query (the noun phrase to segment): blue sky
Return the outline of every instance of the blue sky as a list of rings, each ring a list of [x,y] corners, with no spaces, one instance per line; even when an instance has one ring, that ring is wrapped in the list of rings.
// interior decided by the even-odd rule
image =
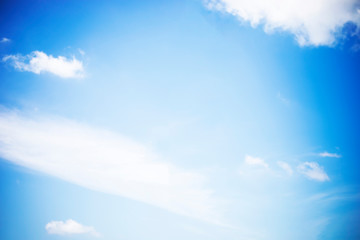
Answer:
[[[360,178],[358,174],[360,103],[358,79],[360,58],[358,28],[360,24],[360,12],[356,0],[317,1],[249,0],[121,1],[2,1],[0,12],[0,239],[127,239],[241,239],[248,240],[317,239],[322,240],[359,239]]]

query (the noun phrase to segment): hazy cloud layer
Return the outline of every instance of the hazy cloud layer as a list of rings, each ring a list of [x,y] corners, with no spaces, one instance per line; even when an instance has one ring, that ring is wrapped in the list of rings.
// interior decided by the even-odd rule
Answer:
[[[333,45],[336,41],[337,37],[341,37],[341,31],[344,25],[349,22],[353,23],[358,27],[360,24],[359,3],[357,0],[206,0],[206,6],[211,9],[217,10],[229,13],[237,17],[240,21],[248,22],[254,27],[263,24],[265,32],[271,32],[275,30],[285,31],[294,35],[296,40],[301,46],[306,45],[311,45],[315,46],[324,45]]]
[[[95,236],[101,236],[98,232],[97,233],[93,227],[83,225],[71,219],[66,220],[68,221],[52,221],[46,224],[45,228],[46,230],[49,234],[63,235],[84,234],[89,234]]]
[[[15,112],[3,111],[0,115],[0,156],[16,164],[49,174],[90,189],[123,196],[157,206],[179,214],[218,223],[217,201],[213,200],[212,191],[204,187],[204,177],[198,173],[186,170],[160,160],[158,156],[145,146],[121,135],[104,130],[95,128],[69,120],[43,117],[35,118],[25,117]]]
[[[29,54],[24,56],[19,54],[15,55],[7,55],[2,58],[3,62],[7,62],[11,64],[16,70],[21,71],[34,72],[32,73],[39,74],[45,72],[51,73],[58,76],[62,78],[80,78],[84,77],[84,70],[83,63],[79,60],[74,57],[72,58],[67,58],[62,56],[54,57],[43,52],[39,51],[34,51]]]

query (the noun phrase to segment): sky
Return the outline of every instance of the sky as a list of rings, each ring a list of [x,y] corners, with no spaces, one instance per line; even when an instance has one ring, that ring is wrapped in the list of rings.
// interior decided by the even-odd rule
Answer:
[[[45,0],[6,0],[0,2],[0,238],[10,240],[28,239],[45,240],[149,240],[218,239],[241,240],[360,240],[360,179],[359,175],[360,135],[360,83],[360,3],[356,0],[183,0],[119,1]]]

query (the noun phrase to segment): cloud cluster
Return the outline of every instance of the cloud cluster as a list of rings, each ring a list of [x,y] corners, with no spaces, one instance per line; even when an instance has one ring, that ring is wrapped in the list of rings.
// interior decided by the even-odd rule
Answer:
[[[279,174],[270,167],[268,163],[266,163],[264,159],[258,157],[254,157],[249,155],[245,155],[244,164],[241,168],[239,173],[243,176],[260,176],[268,175],[275,176],[279,176]],[[325,171],[322,166],[315,162],[302,162],[297,167],[297,172],[307,177],[308,179],[323,182],[331,180]],[[293,169],[289,163],[282,161],[278,161],[275,163],[291,177],[294,173]]]
[[[265,32],[271,32],[275,30],[285,31],[294,35],[297,41],[301,46],[308,45],[318,46],[323,45],[333,45],[340,34],[342,29],[346,23],[353,23],[356,27],[360,27],[359,1],[355,0],[206,0],[206,5],[208,8],[229,13],[237,17],[242,21],[248,22],[254,27],[263,24]]]
[[[214,198],[212,191],[204,187],[204,176],[198,173],[180,168],[161,159],[145,146],[119,134],[81,124],[70,120],[45,117],[27,117],[12,111],[1,111],[0,116],[0,157],[22,166],[49,174],[90,189],[126,197],[160,207],[179,214],[219,224],[218,203]]]
[[[330,179],[326,173],[320,165],[319,167],[319,164],[315,162],[304,162],[298,166],[298,171],[310,179],[323,182],[325,181],[329,181]]]
[[[24,56],[19,54],[17,55],[7,55],[3,57],[2,62],[9,62],[16,70],[21,71],[34,72],[32,73],[39,74],[45,72],[51,73],[58,76],[62,78],[80,78],[84,77],[84,70],[83,63],[74,57],[72,58],[67,58],[62,56],[54,57],[45,53],[41,51],[34,51],[29,54]]]
[[[46,224],[45,228],[48,233],[51,234],[62,235],[83,234],[89,234],[95,236],[101,236],[98,232],[97,233],[93,227],[83,225],[71,219],[66,220],[68,221],[52,221]]]

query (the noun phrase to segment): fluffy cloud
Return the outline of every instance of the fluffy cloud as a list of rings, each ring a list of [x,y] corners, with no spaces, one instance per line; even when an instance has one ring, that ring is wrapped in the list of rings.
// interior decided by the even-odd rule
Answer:
[[[261,158],[253,157],[249,155],[246,155],[245,158],[245,162],[247,165],[251,165],[260,166],[266,168],[268,168],[268,164],[262,159]]]
[[[11,111],[1,111],[0,116],[0,157],[19,165],[49,174],[84,187],[94,190],[126,197],[157,206],[175,213],[220,224],[219,217],[218,200],[215,200],[211,190],[204,187],[205,177],[198,173],[180,168],[172,164],[167,163],[145,146],[119,134],[81,124],[70,120],[45,117],[27,117]]]
[[[82,78],[84,75],[84,70],[83,63],[74,57],[70,59],[62,56],[54,57],[43,52],[39,51],[34,51],[26,56],[20,55],[7,55],[2,58],[3,62],[9,62],[16,70],[32,72],[36,74],[39,74],[43,72],[48,72],[63,78]]]
[[[324,151],[326,152],[324,152],[317,154],[321,157],[325,157],[336,158],[341,158],[341,155],[335,153],[331,153]]]
[[[89,234],[95,236],[100,236],[100,234],[96,232],[94,228],[89,226],[85,226],[71,219],[70,219],[66,221],[52,221],[46,224],[45,228],[48,233],[51,234],[61,235],[80,234]]]
[[[281,167],[288,175],[292,175],[293,173],[293,171],[291,167],[288,163],[280,161],[277,162],[277,163],[279,167]]]
[[[12,41],[8,38],[4,37],[0,40],[0,43],[4,43]]]
[[[319,167],[319,164],[315,162],[304,162],[298,166],[298,171],[310,179],[323,182],[325,181],[329,181],[330,179],[326,173],[320,165]]]
[[[254,27],[259,25],[263,25],[266,32],[271,32],[275,30],[287,31],[294,35],[297,41],[301,45],[312,45],[316,46],[323,45],[333,45],[336,41],[336,37],[340,35],[341,30],[346,23],[350,22],[354,24],[358,27],[360,25],[359,2],[356,0],[205,0],[206,4],[208,8],[226,12],[238,17],[242,21],[249,22]]]

